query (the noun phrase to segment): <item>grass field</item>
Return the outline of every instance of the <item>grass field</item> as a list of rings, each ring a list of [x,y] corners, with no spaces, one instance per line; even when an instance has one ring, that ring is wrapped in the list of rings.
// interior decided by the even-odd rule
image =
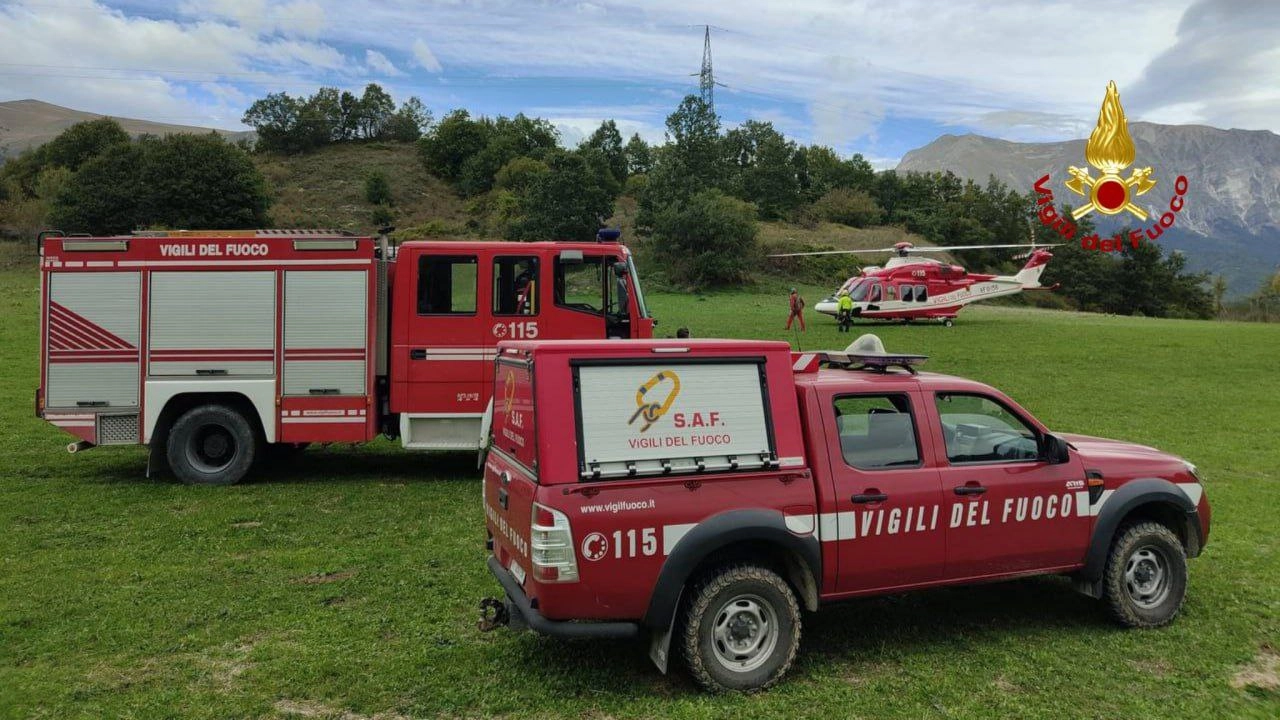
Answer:
[[[476,629],[476,601],[499,590],[484,568],[483,524],[473,455],[401,455],[389,444],[310,450],[289,469],[231,488],[193,488],[143,476],[145,453],[139,448],[97,449],[72,457],[63,450],[68,438],[32,416],[37,354],[35,270],[12,262],[0,271],[0,682],[0,717],[364,718],[443,717],[779,717],[1272,718],[1280,716],[1277,663],[1280,646],[1280,470],[1279,326],[1149,320],[990,307],[967,310],[953,329],[927,325],[878,329],[889,348],[928,353],[930,369],[972,376],[1002,387],[1054,428],[1150,443],[1200,464],[1214,508],[1214,535],[1203,556],[1192,562],[1188,602],[1175,624],[1157,631],[1125,631],[1111,625],[1098,605],[1052,577],[854,602],[806,618],[801,652],[789,677],[771,692],[747,697],[703,696],[680,672],[663,678],[647,661],[642,643],[567,642]],[[804,335],[783,334],[784,295],[736,294],[651,296],[664,336],[687,324],[697,336],[788,337],[807,349],[841,347],[849,341],[828,318],[814,318]]]

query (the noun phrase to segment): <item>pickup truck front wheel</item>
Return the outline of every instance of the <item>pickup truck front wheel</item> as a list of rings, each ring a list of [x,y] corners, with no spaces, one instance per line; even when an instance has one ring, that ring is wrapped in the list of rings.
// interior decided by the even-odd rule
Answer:
[[[1188,580],[1185,551],[1177,536],[1165,526],[1154,522],[1144,522],[1123,528],[1114,540],[1109,554],[1104,577],[1105,596],[1114,617],[1122,624],[1129,627],[1151,628],[1167,624],[1175,617],[1182,605]]]
[[[748,692],[766,688],[777,682],[792,664],[799,644],[801,625],[799,608],[793,592],[784,580],[771,570],[755,566],[745,565],[726,568],[705,578],[693,591],[683,618],[682,644],[685,661],[695,681],[706,690]]]

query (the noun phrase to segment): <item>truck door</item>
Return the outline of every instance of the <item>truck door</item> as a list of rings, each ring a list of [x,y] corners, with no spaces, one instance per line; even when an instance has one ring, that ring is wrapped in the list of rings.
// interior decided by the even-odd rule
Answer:
[[[1012,407],[997,397],[979,394],[934,392],[935,419],[930,419],[941,436],[938,446],[943,492],[947,507],[947,576],[952,579],[975,578],[1082,564],[1092,522],[1087,512],[1081,514],[1075,488],[1086,476],[1078,458],[1059,465],[1041,459],[1038,447],[1041,431]]]
[[[418,414],[480,414],[485,410],[482,400],[485,365],[493,360],[492,348],[485,338],[488,328],[485,318],[478,317],[478,294],[482,284],[480,258],[476,253],[457,252],[444,248],[415,248],[397,262],[409,261],[414,272],[409,311],[405,313],[406,332],[398,335],[393,352],[408,386],[403,396],[406,402],[398,411]]]
[[[140,276],[138,272],[54,272],[49,274],[46,322],[46,407],[78,410],[82,412],[109,412],[124,408],[137,409],[139,401]],[[130,441],[137,442],[136,431]]]
[[[491,314],[489,331],[485,335],[486,350],[496,355],[496,343],[505,340],[521,340],[542,338],[542,303],[543,287],[542,264],[538,256],[530,254],[499,254],[492,257],[489,306]],[[494,384],[493,363],[485,362],[483,373],[484,401],[487,405]]]
[[[860,592],[913,585],[942,579],[945,565],[945,520],[940,507],[942,497],[939,473],[923,450],[925,431],[916,394],[898,392],[877,394],[837,394],[830,396],[824,414],[830,461],[838,511],[836,523],[838,562],[837,592]]]

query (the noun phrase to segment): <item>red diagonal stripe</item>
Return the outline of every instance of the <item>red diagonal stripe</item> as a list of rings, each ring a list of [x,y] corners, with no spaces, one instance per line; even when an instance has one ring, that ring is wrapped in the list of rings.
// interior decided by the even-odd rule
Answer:
[[[50,324],[49,331],[49,344],[52,349],[74,349],[84,347],[72,339],[65,336],[61,330],[52,324]]]
[[[65,324],[73,336],[78,333],[107,347],[112,347],[120,349],[132,349],[134,346],[110,332],[79,315],[56,303],[50,302],[51,318],[60,325]]]

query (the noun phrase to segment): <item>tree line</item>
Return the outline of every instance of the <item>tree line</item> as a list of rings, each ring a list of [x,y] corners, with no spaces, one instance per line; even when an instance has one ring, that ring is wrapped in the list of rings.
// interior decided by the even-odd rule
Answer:
[[[991,178],[985,185],[944,173],[876,172],[861,155],[842,156],[831,148],[794,142],[768,122],[753,120],[726,129],[714,111],[697,96],[686,96],[666,119],[665,142],[652,145],[636,134],[625,140],[616,123],[608,119],[575,148],[565,148],[551,121],[525,116],[476,117],[459,108],[436,119],[416,97],[398,105],[379,85],[369,84],[360,96],[326,87],[305,98],[274,92],[253,103],[243,117],[258,133],[252,148],[230,145],[215,135],[131,139],[115,122],[105,119],[73,126],[56,139],[0,168],[0,210],[25,207],[63,229],[103,233],[150,227],[254,227],[268,224],[268,198],[264,180],[247,152],[295,154],[313,151],[327,144],[373,140],[412,143],[426,170],[449,183],[466,203],[469,233],[512,240],[591,239],[625,196],[634,206],[640,247],[674,284],[694,288],[748,282],[766,269],[786,276],[798,266],[767,263],[758,240],[758,221],[785,221],[813,228],[823,221],[857,227],[892,224],[941,246],[1059,241],[1058,237],[1034,222],[1034,199]],[[1186,273],[1184,258],[1150,243],[1116,254],[1085,251],[1070,244],[1058,247],[1042,281],[1061,284],[1056,302],[1091,311],[1209,317],[1220,307],[1204,275]],[[961,262],[974,271],[1016,272],[1017,263],[998,251],[955,251]],[[390,185],[386,177],[368,177],[365,190],[379,224],[389,219]],[[855,258],[841,257],[813,265],[832,286],[857,270]]]

